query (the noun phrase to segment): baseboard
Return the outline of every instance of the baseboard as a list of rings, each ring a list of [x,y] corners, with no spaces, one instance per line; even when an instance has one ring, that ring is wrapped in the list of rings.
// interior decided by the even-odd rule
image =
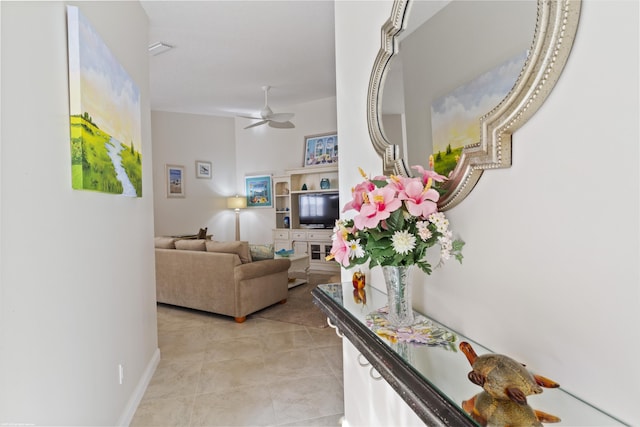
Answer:
[[[157,367],[160,361],[160,351],[157,347],[143,374],[118,421],[117,426],[129,426],[150,382]]]

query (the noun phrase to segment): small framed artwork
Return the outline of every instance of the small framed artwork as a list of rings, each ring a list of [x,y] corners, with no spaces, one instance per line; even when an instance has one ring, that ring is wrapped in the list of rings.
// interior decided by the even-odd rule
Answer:
[[[199,160],[195,162],[196,172],[196,178],[203,179],[211,179],[212,175],[212,163],[207,161],[199,161]]]
[[[176,165],[166,165],[166,180],[167,198],[181,198],[185,197],[184,169],[184,166]]]
[[[336,132],[322,134],[305,136],[304,141],[304,155],[303,166],[320,166],[337,165],[338,161],[338,138]]]
[[[245,186],[247,201],[247,207],[272,207],[273,203],[272,194],[272,183],[270,175],[264,175],[260,176],[245,176]]]

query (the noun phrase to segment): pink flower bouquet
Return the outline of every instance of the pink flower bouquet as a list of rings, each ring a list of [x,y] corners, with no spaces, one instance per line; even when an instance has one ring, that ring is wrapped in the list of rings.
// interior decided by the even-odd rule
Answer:
[[[370,260],[370,266],[407,266],[416,265],[426,273],[431,274],[431,266],[426,259],[426,250],[436,244],[440,245],[440,264],[453,256],[461,263],[463,257],[461,252],[464,242],[453,239],[448,220],[442,212],[438,212],[437,205],[439,194],[433,184],[443,182],[447,179],[431,170],[426,170],[420,166],[413,166],[419,177],[380,176],[370,180],[360,168],[364,180],[352,189],[352,200],[345,205],[343,212],[354,209],[357,213],[353,219],[338,220],[334,229],[332,249],[327,259],[334,259],[347,269]]]

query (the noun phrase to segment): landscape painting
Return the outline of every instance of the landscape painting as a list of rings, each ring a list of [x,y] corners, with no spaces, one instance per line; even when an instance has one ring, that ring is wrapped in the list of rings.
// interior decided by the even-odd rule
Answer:
[[[67,6],[70,112],[71,159],[72,171],[72,188],[80,190],[90,190],[132,197],[142,197],[142,164],[140,92],[138,88],[88,21],[76,6]]]
[[[483,74],[432,103],[431,112],[434,170],[442,175],[447,176],[453,171],[460,157],[463,147],[480,141],[480,118],[490,111],[500,103],[512,89],[522,69],[527,56],[526,51],[495,68]]]
[[[245,186],[247,201],[247,207],[272,207],[271,175],[265,175],[263,176],[249,176],[245,177]]]

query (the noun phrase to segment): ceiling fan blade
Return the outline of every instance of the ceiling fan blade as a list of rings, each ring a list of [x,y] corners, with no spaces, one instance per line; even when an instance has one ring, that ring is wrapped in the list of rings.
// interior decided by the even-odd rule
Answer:
[[[290,121],[290,119],[294,117],[294,113],[272,113],[268,118],[268,119],[273,121],[282,123]]]
[[[295,128],[295,126],[292,122],[288,121],[285,122],[269,121],[269,126],[273,128],[284,129],[288,129]]]
[[[245,118],[250,119],[259,120],[263,120],[263,118],[262,117],[258,117],[245,115],[237,115],[237,117]]]
[[[245,127],[244,129],[248,129],[254,127],[262,125],[266,123],[271,123],[267,120],[262,120],[258,122],[257,122]]]

